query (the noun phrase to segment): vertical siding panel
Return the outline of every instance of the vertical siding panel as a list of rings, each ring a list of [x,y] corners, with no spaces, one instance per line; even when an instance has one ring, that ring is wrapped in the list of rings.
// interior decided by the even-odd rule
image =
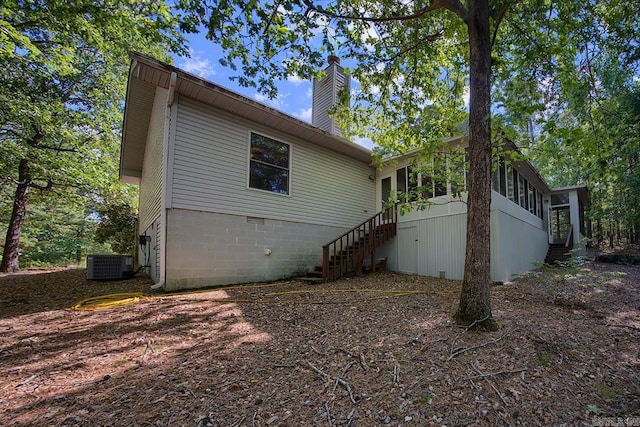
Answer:
[[[333,107],[335,101],[334,96],[334,87],[332,84],[331,76],[327,76],[319,82],[314,82],[314,93],[313,124],[329,132],[332,130],[332,121],[326,113],[326,111]]]
[[[401,227],[417,226],[418,244],[418,274],[438,277],[441,271],[445,271],[446,277],[450,279],[462,279],[463,275],[466,234],[466,214],[457,214],[401,223]],[[398,246],[411,244],[410,240],[404,241],[398,239]],[[416,236],[410,236],[411,242]],[[399,255],[403,251],[398,250]]]
[[[535,268],[534,261],[543,261],[548,248],[548,237],[546,231],[539,228],[517,217],[512,216],[502,211],[497,210],[492,212],[492,245],[496,248],[492,250],[495,265],[492,269],[494,275],[492,280],[505,281],[511,281],[518,275]]]

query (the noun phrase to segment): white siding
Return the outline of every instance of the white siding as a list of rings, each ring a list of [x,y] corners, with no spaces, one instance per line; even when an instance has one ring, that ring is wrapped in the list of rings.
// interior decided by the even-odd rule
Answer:
[[[464,271],[464,259],[466,239],[466,214],[454,214],[456,215],[443,216],[431,218],[399,224],[401,226],[416,225],[416,232],[415,236],[408,236],[409,240],[417,238],[417,274],[438,277],[442,271],[448,279],[462,279]],[[403,242],[399,240],[398,245],[408,244],[412,245],[411,241]]]
[[[140,188],[139,225],[139,230],[141,234],[160,218],[162,190],[163,152],[167,91],[161,88],[157,88],[152,112],[149,125],[149,131],[147,136]]]
[[[546,231],[534,225],[529,222],[500,210],[493,210],[491,221],[491,256],[492,260],[491,271],[492,281],[511,281],[518,275],[536,268],[534,264],[536,261],[543,262],[548,249],[548,239]]]
[[[345,74],[343,68],[334,63],[327,67],[326,71],[327,75],[320,81],[314,80],[313,88],[312,122],[315,126],[334,134],[342,135],[342,129],[338,127],[334,119],[327,114],[327,111],[333,108],[339,102],[338,95],[339,91],[344,87],[349,91],[349,79]]]
[[[312,123],[316,126],[329,132],[333,132],[333,120],[328,116],[327,111],[333,107],[335,101],[333,80],[332,76],[328,75],[319,81],[314,81],[314,85],[313,89],[314,93],[312,116]]]
[[[160,241],[160,220],[158,219],[148,228],[141,233],[143,235],[147,237],[147,242],[143,245],[139,245],[139,255],[140,265],[145,266],[145,272],[157,283],[160,279],[160,253],[158,244],[156,243]]]
[[[492,190],[491,209],[496,211],[500,211],[523,222],[528,224],[533,227],[542,230],[546,233],[547,228],[546,223],[541,218],[509,200],[497,192]]]
[[[424,210],[412,209],[414,210],[398,216],[398,223],[416,221],[422,219],[427,219],[446,216],[462,214],[466,214],[466,193],[462,194],[462,199],[455,199],[449,195],[437,197],[430,200],[434,203]]]
[[[388,257],[388,269],[399,271],[406,265],[399,257],[406,256],[407,250],[415,250],[417,254],[417,274],[438,277],[443,270],[447,278],[461,280],[464,276],[464,260],[466,247],[466,205],[458,201],[436,205],[426,211],[412,211],[398,218],[398,229],[415,227],[415,233],[399,233],[395,240],[378,251],[377,257]],[[508,281],[525,272],[535,268],[534,262],[544,260],[548,247],[546,226],[544,221],[493,191],[492,196],[491,225],[491,281]],[[438,199],[444,202],[446,197]],[[417,247],[415,242],[418,238]]]
[[[397,238],[400,243],[397,247],[397,271],[409,274],[418,274],[418,243],[416,225],[400,224],[397,228]]]
[[[173,152],[172,189],[171,207],[178,208],[250,216],[313,224],[330,225],[340,227],[351,227],[375,213],[375,184],[368,178],[372,171],[367,165],[271,129],[253,125],[246,121],[229,116],[182,97],[179,103]],[[249,136],[251,131],[291,144],[290,195],[286,196],[248,188],[248,158]]]

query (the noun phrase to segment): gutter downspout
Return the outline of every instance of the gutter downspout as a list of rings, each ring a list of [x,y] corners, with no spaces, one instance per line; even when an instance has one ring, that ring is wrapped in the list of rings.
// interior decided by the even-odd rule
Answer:
[[[167,105],[165,111],[163,149],[162,191],[159,231],[160,240],[159,272],[160,278],[159,282],[151,286],[151,289],[155,290],[164,288],[166,280],[166,253],[167,217],[169,190],[168,192],[169,158],[169,143],[171,128],[172,108],[175,97],[175,91],[177,76],[176,72],[171,72],[170,83],[168,90]]]

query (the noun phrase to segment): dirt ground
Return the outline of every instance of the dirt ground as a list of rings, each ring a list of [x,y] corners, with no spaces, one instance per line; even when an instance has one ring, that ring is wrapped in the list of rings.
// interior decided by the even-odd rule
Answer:
[[[640,267],[588,263],[579,268],[544,268],[509,283],[492,287],[493,313],[502,328],[493,333],[469,331],[450,321],[457,305],[459,282],[393,273],[379,273],[319,285],[293,281],[178,294],[150,293],[148,278],[108,282],[86,281],[84,269],[73,269],[0,276],[0,425],[13,426],[325,426],[608,425],[640,425]],[[71,306],[86,297],[142,290],[146,295],[133,304],[106,308],[90,304],[87,311],[71,310]]]

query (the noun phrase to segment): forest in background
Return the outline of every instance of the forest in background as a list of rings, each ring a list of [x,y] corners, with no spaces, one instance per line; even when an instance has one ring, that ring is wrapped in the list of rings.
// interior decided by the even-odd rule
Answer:
[[[137,206],[137,188],[118,183],[118,168],[122,112],[128,68],[128,52],[133,49],[170,62],[170,52],[186,53],[186,42],[177,28],[192,31],[200,3],[178,2],[183,8],[180,12],[162,2],[80,1],[68,4],[62,1],[4,1],[0,14],[0,60],[4,69],[0,77],[0,228],[5,250],[17,202],[23,210],[19,236],[20,268],[82,263],[87,253],[132,252],[135,245],[135,217]],[[514,141],[552,187],[587,184],[592,198],[593,244],[604,248],[640,242],[640,85],[639,6],[612,2],[586,2],[578,13],[595,13],[600,20],[581,19],[583,27],[558,27],[555,44],[549,34],[535,34],[534,19],[520,28],[532,46],[520,45],[521,50],[546,50],[550,60],[536,68],[526,63],[525,53],[520,77],[494,59],[492,83],[494,126]],[[547,2],[522,2],[520,14],[541,7],[539,14],[550,14]],[[554,79],[548,79],[547,67],[554,67]],[[515,3],[499,2],[506,8],[516,8]],[[579,44],[567,42],[579,36]]]

